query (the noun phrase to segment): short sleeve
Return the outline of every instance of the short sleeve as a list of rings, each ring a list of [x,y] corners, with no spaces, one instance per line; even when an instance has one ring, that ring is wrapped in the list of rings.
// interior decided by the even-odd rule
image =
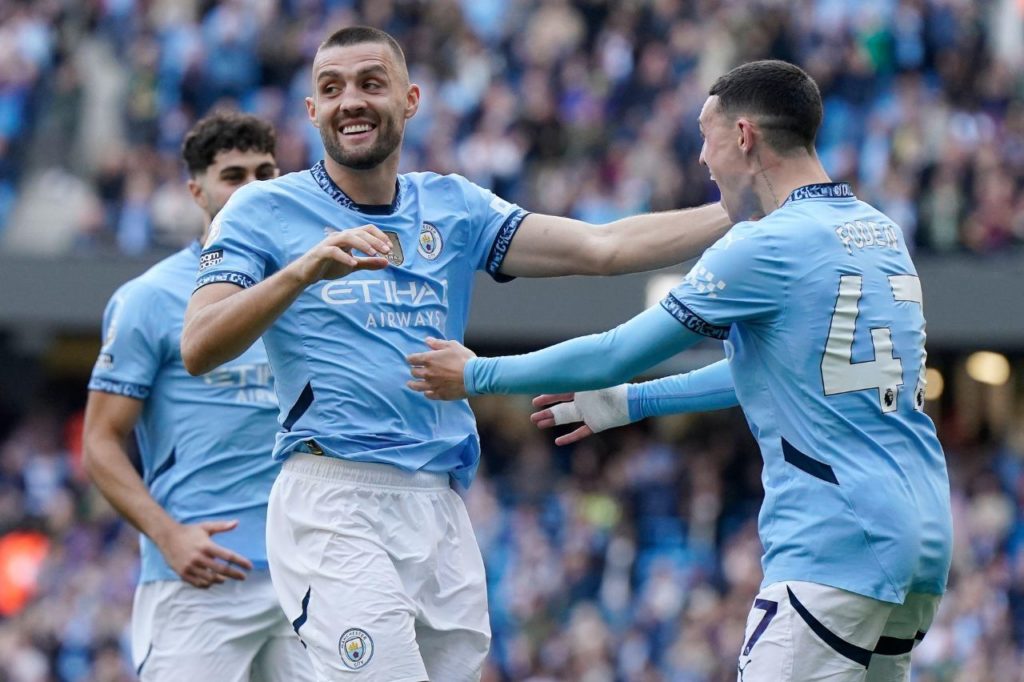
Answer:
[[[663,308],[690,330],[709,337],[723,340],[728,337],[731,325],[736,322],[769,320],[782,309],[788,278],[788,269],[784,260],[780,258],[777,239],[750,223],[739,223],[709,249],[679,284],[660,302]]]
[[[278,227],[277,213],[268,194],[258,181],[241,188],[234,193],[212,222],[207,240],[200,255],[196,289],[212,283],[225,282],[248,288],[269,276],[282,267],[280,251],[276,232]]]
[[[151,386],[161,365],[163,354],[163,339],[151,312],[159,307],[154,306],[144,289],[128,285],[114,294],[107,306],[103,318],[104,340],[88,386],[89,390],[105,392],[142,400],[148,398]]]
[[[500,274],[500,270],[514,236],[528,212],[517,205],[504,200],[489,190],[481,187],[463,178],[458,177],[460,188],[464,195],[469,213],[469,228],[471,232],[468,244],[476,269],[485,271],[498,282],[510,281],[515,278]]]

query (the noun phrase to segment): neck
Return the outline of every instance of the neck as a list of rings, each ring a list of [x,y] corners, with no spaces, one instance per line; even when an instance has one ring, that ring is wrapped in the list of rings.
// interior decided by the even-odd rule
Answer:
[[[202,230],[198,238],[200,246],[205,246],[206,243],[209,236],[210,228],[212,221],[212,217],[204,212],[204,222]]]
[[[795,189],[811,184],[832,182],[815,154],[792,157],[782,157],[773,155],[769,158],[759,158],[753,186],[760,207],[764,216],[769,214],[780,207]]]
[[[399,156],[397,151],[374,168],[360,170],[347,167],[337,163],[329,155],[325,155],[325,167],[329,176],[355,203],[367,205],[384,205],[391,204],[395,196]]]

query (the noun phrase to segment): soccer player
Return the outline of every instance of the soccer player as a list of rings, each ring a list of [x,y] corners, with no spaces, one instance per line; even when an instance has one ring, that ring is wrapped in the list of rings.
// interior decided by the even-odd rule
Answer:
[[[278,681],[313,680],[310,663],[280,608],[269,577],[265,546],[266,511],[270,488],[281,466],[270,457],[276,427],[277,405],[265,350],[259,340],[222,369],[197,378],[186,373],[178,350],[182,320],[200,260],[199,240],[117,289],[104,315],[105,340],[90,382],[85,424],[85,466],[96,485],[113,506],[141,532],[141,579],[135,595],[132,620],[132,655],[141,680]],[[182,153],[190,175],[188,187],[205,216],[204,234],[233,191],[252,182],[278,176],[273,128],[256,117],[222,113],[203,118],[186,136]],[[133,467],[124,444],[134,428],[141,456],[142,476]]]
[[[429,340],[435,351],[411,355],[412,387],[434,398],[451,399],[485,393],[577,391],[618,384],[706,337],[725,341],[727,360],[683,377],[588,395],[569,408],[590,414],[594,429],[665,410],[668,404],[684,411],[740,404],[763,453],[765,498],[760,515],[764,581],[750,613],[738,668],[742,682],[903,681],[909,678],[910,650],[928,629],[946,584],[951,552],[950,502],[945,460],[932,423],[923,411],[925,340],[921,287],[901,232],[890,219],[854,196],[848,184],[830,182],[813,149],[823,110],[817,85],[800,68],[782,61],[758,61],[738,67],[715,82],[698,118],[704,141],[700,159],[720,187],[723,203],[735,224],[662,302],[608,333],[575,339],[529,355],[480,359],[454,341]]]
[[[490,640],[483,564],[463,502],[449,482],[468,485],[478,464],[479,444],[468,403],[436,404],[406,389],[405,355],[420,348],[425,334],[462,339],[476,270],[485,270],[495,278],[624,272],[669,265],[696,254],[725,231],[729,221],[719,205],[631,218],[604,226],[527,212],[456,175],[397,172],[405,122],[416,113],[421,92],[410,81],[400,46],[387,34],[373,28],[349,27],[332,34],[319,48],[313,63],[313,95],[306,100],[310,121],[319,129],[327,155],[312,169],[241,189],[215,220],[182,336],[182,354],[189,371],[201,374],[233,357],[263,334],[281,403],[281,428],[274,455],[286,462],[272,492],[268,520],[268,552],[275,587],[322,680],[358,673],[362,680],[459,682],[479,679]]]

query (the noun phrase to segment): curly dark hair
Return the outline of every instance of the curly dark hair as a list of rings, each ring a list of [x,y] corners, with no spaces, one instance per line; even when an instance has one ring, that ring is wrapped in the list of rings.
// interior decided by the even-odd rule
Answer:
[[[182,147],[182,156],[192,177],[202,173],[212,164],[218,153],[229,150],[252,151],[275,154],[276,137],[273,127],[267,122],[255,116],[234,112],[219,111],[208,115],[198,121],[186,134]]]

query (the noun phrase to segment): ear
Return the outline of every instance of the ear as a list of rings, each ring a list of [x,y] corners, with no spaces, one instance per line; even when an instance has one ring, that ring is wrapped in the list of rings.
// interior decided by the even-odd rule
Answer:
[[[306,97],[304,100],[307,111],[307,115],[313,126],[319,128],[319,124],[316,117],[316,103],[312,97]]]
[[[741,117],[737,119],[735,132],[737,136],[737,143],[740,149],[744,154],[748,154],[753,150],[756,140],[758,132],[755,124],[747,118]]]
[[[418,85],[414,84],[410,84],[407,94],[407,100],[405,112],[405,118],[408,119],[412,118],[418,110],[420,99],[420,89]]]
[[[190,178],[187,183],[187,187],[194,201],[201,208],[205,210],[205,197],[201,184],[194,178]]]

